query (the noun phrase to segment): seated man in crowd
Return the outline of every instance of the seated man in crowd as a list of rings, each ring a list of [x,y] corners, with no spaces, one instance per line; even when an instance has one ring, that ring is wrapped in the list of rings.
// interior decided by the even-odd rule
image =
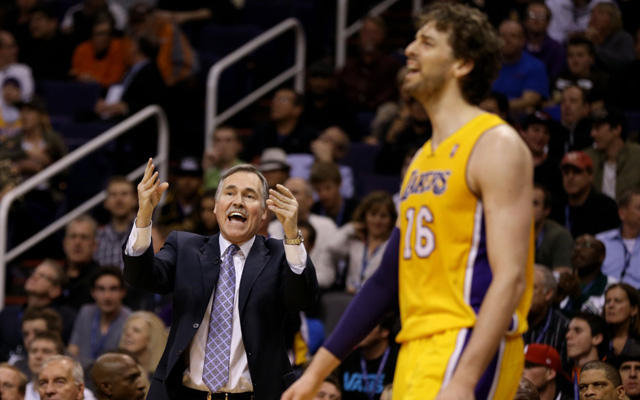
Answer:
[[[27,377],[17,368],[6,363],[0,363],[0,399],[7,400],[24,400],[27,381]]]
[[[74,219],[67,224],[63,241],[63,249],[66,257],[65,270],[67,282],[63,293],[66,304],[78,311],[85,304],[92,302],[89,280],[93,272],[98,268],[98,263],[94,260],[94,256],[97,246],[97,221],[91,216],[84,214]]]
[[[593,162],[588,155],[580,151],[573,151],[566,154],[563,158],[560,165],[563,179],[563,185],[566,197],[558,201],[552,208],[551,217],[571,232],[574,238],[586,233],[593,235],[606,230],[616,228],[619,224],[619,218],[615,201],[603,194],[596,191],[593,186]]]
[[[592,126],[591,135],[594,140],[595,148],[591,147],[584,150],[587,155],[593,160],[593,182],[596,190],[614,199],[618,198],[624,191],[640,185],[640,144],[627,142],[627,123],[625,115],[618,110],[609,107],[602,109],[592,112]]]
[[[342,180],[341,174],[337,165],[332,162],[321,162],[316,164],[311,168],[310,181],[317,196],[318,200],[312,207],[311,211],[315,214],[326,216],[332,219],[336,224],[339,227],[351,221],[352,215],[358,204],[356,200],[343,197],[340,191]]]
[[[592,145],[593,141],[590,135],[591,131],[591,121],[589,117],[591,110],[590,94],[584,89],[578,86],[571,85],[562,90],[560,105],[560,122],[564,130],[560,130],[557,134],[551,137],[550,146],[549,151],[557,157],[561,157],[566,153],[573,150],[581,150]]]
[[[585,364],[581,373],[578,387],[581,399],[621,400],[625,398],[625,390],[622,384],[620,375],[616,369],[611,364],[601,361],[596,360]]]
[[[202,168],[204,172],[203,185],[205,190],[216,190],[221,176],[224,172],[232,167],[243,163],[239,156],[243,148],[242,140],[237,130],[233,127],[227,125],[223,125],[216,128],[213,134],[213,148],[205,150],[202,162]]]
[[[640,348],[636,342],[632,342],[616,357],[615,362],[621,377],[623,387],[624,387],[626,396],[631,400],[640,400]]]
[[[620,227],[596,235],[596,238],[604,244],[606,251],[606,255],[602,267],[603,273],[618,278],[621,282],[629,284],[637,289],[640,287],[640,188],[634,188],[623,193],[618,200],[618,212],[622,223]]]
[[[202,184],[203,172],[199,161],[194,157],[183,157],[175,171],[175,183],[172,188],[168,191],[165,201],[160,210],[158,222],[168,226],[170,230],[183,230],[192,232],[200,222],[200,212],[199,208],[202,191]]]
[[[582,313],[572,318],[566,337],[567,354],[572,362],[572,368],[570,372],[571,381],[575,382],[580,377],[581,369],[587,362],[600,360],[608,341],[606,323],[603,318],[597,315],[589,313]]]
[[[529,379],[535,386],[540,396],[540,400],[569,400],[570,398],[561,391],[559,386],[556,382],[562,375],[562,364],[558,353],[555,348],[545,344],[537,344],[533,343],[525,347],[525,365],[523,373],[523,377]]]
[[[552,120],[551,116],[541,111],[537,111],[528,115],[523,122],[520,134],[531,153],[533,158],[534,168],[534,181],[543,185],[551,192],[553,196],[559,196],[562,192],[562,178],[558,165],[561,158],[556,154],[549,151],[549,145],[551,137],[558,134],[558,132],[561,128],[556,122]]]
[[[39,374],[38,381],[39,392],[41,400],[80,400],[84,399],[83,393],[85,388],[84,381],[84,373],[82,367],[79,362],[70,357],[58,355],[50,358],[44,363]]]
[[[571,261],[573,273],[562,273],[559,280],[559,285],[561,292],[568,295],[560,303],[560,307],[565,314],[572,315],[582,311],[601,315],[605,302],[605,290],[610,284],[617,283],[617,279],[603,274],[601,270],[602,263],[605,257],[605,246],[592,235],[585,234],[576,238]]]
[[[57,312],[50,308],[30,307],[25,310],[22,322],[23,348],[21,352],[12,356],[8,363],[19,368],[28,378],[32,377],[28,361],[29,356],[28,352],[36,335],[42,332],[47,332],[62,337],[62,318]]]
[[[551,17],[551,12],[547,5],[542,0],[534,0],[527,5],[524,21],[524,26],[526,34],[526,50],[545,64],[549,79],[553,78],[559,74],[563,67],[565,62],[565,50],[563,45],[549,36],[547,31]]]
[[[536,242],[535,257],[535,262],[545,266],[553,270],[562,269],[570,270],[571,256],[573,249],[573,239],[570,232],[557,222],[547,218],[551,212],[551,193],[542,185],[536,183],[534,186],[534,222]]]
[[[107,353],[100,356],[96,361],[91,370],[91,377],[96,390],[97,400],[143,400],[145,397],[145,386],[141,374],[141,369],[135,360],[130,356],[125,354],[111,353]]]
[[[85,368],[99,356],[109,349],[117,348],[125,322],[132,310],[122,304],[126,293],[125,283],[121,271],[118,267],[101,267],[91,276],[91,294],[96,303],[84,305],[78,314],[68,348],[68,352],[79,360]]]

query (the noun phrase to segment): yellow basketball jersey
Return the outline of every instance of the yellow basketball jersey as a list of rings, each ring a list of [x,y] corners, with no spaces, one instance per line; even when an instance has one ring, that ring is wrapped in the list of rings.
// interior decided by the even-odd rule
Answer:
[[[483,208],[482,203],[471,191],[467,182],[468,161],[478,139],[488,130],[505,122],[493,114],[481,114],[443,141],[433,152],[430,140],[420,149],[414,158],[403,181],[400,200],[401,233],[399,255],[399,294],[402,328],[397,338],[400,343],[446,330],[466,328],[474,326],[478,312],[492,279],[492,273],[487,255]],[[526,317],[529,309],[532,292],[534,251],[532,226],[529,255],[527,265],[527,289],[515,312],[508,335],[521,334],[527,330]]]

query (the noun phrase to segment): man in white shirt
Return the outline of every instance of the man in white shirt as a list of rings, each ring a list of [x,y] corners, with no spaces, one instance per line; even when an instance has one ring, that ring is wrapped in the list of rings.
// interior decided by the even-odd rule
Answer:
[[[318,286],[313,265],[307,256],[297,224],[298,204],[290,190],[281,185],[269,191],[266,180],[254,166],[244,164],[233,167],[221,176],[214,210],[220,229],[220,235],[205,237],[184,232],[171,232],[164,246],[154,257],[151,242],[151,219],[153,212],[168,184],[160,182],[150,158],[142,182],[138,186],[139,208],[132,233],[124,249],[126,279],[134,286],[161,294],[174,292],[173,317],[167,345],[152,380],[148,399],[276,399],[295,379],[286,352],[284,337],[284,320],[288,311],[304,310],[313,306],[317,296]],[[267,208],[275,213],[284,230],[284,247],[281,241],[256,235],[261,221],[266,218]]]

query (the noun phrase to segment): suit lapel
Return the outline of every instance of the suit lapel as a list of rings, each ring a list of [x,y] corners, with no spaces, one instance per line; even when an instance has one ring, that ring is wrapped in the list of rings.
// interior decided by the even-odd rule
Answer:
[[[239,301],[239,312],[242,314],[244,308],[251,290],[256,280],[270,259],[269,252],[262,239],[260,236],[256,236],[256,238],[245,263],[240,284]]]
[[[219,276],[220,262],[219,233],[213,236],[210,236],[208,241],[201,247],[199,255],[203,279],[203,288],[204,290],[203,297],[209,299],[217,282],[218,276]]]

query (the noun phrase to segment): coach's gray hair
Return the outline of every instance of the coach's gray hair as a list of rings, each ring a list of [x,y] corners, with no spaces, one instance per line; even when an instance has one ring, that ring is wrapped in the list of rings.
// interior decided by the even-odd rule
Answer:
[[[535,270],[540,271],[543,275],[544,279],[543,286],[544,284],[545,293],[548,293],[550,290],[555,296],[557,289],[557,283],[555,278],[552,272],[549,268],[545,266],[540,264],[535,264]]]
[[[266,179],[260,171],[254,166],[250,164],[241,164],[233,167],[223,173],[218,183],[216,194],[216,202],[218,201],[221,193],[223,181],[228,177],[236,173],[241,172],[253,173],[257,175],[261,182],[262,186],[261,190],[262,204],[264,210],[267,207],[266,202],[268,195],[269,188],[268,183]]]
[[[71,357],[62,355],[56,355],[47,359],[41,367],[40,371],[44,370],[45,367],[54,362],[59,361],[69,361],[72,365],[72,369],[71,373],[73,379],[76,384],[84,384],[84,376],[83,369],[81,365],[78,361]]]

